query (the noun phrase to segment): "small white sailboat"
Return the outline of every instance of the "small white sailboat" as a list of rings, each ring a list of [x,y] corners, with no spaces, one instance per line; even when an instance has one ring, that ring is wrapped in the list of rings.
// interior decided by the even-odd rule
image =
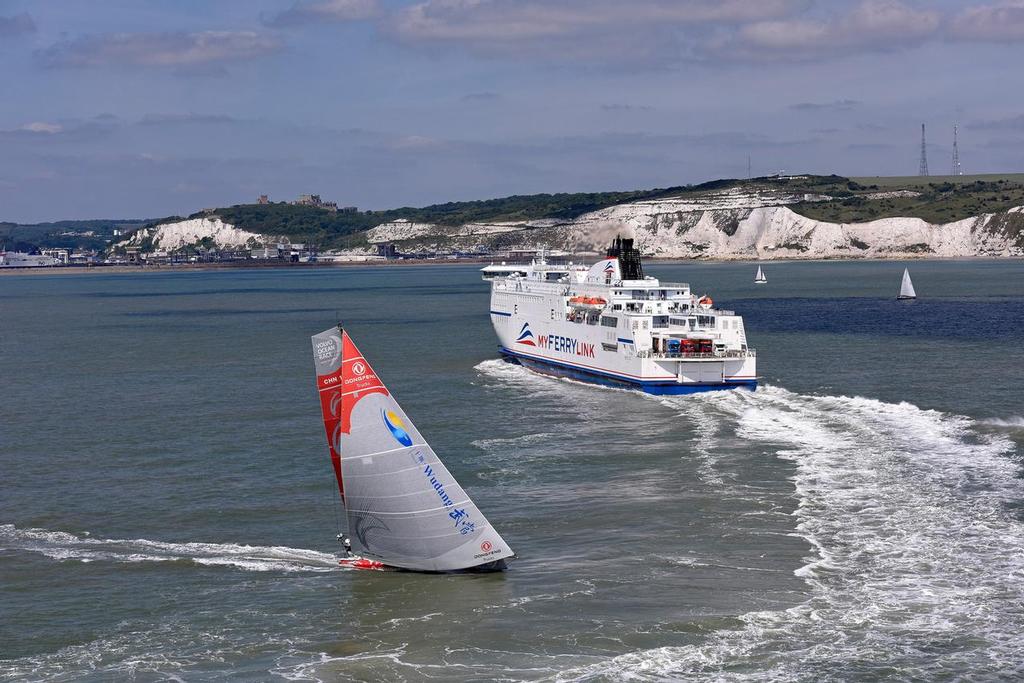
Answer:
[[[767,279],[763,272],[761,267],[759,264],[757,271],[754,281],[755,284],[767,284]]]
[[[342,566],[358,569],[442,572],[469,570],[491,571],[505,569],[505,560],[515,555],[441,462],[351,340],[347,332],[339,325],[312,337],[318,389],[331,460],[341,495],[351,540],[344,538],[347,556],[339,561]]]
[[[900,300],[905,300],[916,299],[916,294],[907,268],[905,268],[902,280],[900,292],[896,299]]]

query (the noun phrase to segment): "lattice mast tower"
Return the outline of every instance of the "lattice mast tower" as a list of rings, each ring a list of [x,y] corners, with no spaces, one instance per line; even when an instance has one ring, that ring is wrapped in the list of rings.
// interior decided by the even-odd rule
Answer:
[[[925,124],[922,122],[921,129],[921,145],[919,169],[919,176],[929,176],[926,147],[926,133]]]
[[[958,124],[954,125],[953,147],[952,170],[952,175],[957,176],[963,176],[963,171],[960,160],[958,144]]]

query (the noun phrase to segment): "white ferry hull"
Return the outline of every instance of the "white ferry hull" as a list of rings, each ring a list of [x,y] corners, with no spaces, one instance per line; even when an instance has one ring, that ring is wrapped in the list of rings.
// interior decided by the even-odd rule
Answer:
[[[655,394],[683,394],[724,389],[756,389],[756,353],[748,348],[742,318],[731,311],[716,309],[710,296],[695,296],[686,283],[664,283],[643,275],[638,252],[632,247],[632,240],[616,239],[606,258],[590,266],[557,266],[540,259],[521,272],[491,279],[490,316],[503,356],[535,371],[603,385],[636,389]]]
[[[596,326],[573,326],[583,328],[571,331],[577,336],[567,337],[564,324],[555,328],[542,322],[531,322],[527,317],[491,310],[492,324],[501,343],[499,349],[505,358],[537,372],[612,387],[638,389],[650,394],[665,395],[689,394],[706,391],[741,388],[753,390],[757,387],[756,358],[752,357],[689,360],[681,359],[663,360],[624,355],[621,351],[608,351],[602,345],[602,337],[610,333],[619,349],[629,346],[612,332]],[[533,336],[519,339],[524,325]]]

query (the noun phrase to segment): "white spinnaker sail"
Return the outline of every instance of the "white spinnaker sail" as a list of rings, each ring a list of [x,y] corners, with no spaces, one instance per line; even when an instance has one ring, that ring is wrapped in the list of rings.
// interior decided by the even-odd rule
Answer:
[[[514,556],[505,542],[447,470],[349,338],[348,333],[332,328],[312,337],[321,401],[332,457],[338,452],[341,466],[337,466],[353,548],[361,554],[396,567],[427,571],[450,571],[466,569]]]
[[[909,274],[909,270],[905,268],[902,280],[899,298],[916,298],[916,294]]]

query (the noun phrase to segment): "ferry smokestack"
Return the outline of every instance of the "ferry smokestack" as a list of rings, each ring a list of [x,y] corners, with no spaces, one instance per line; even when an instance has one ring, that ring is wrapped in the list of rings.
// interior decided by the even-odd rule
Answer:
[[[635,248],[633,239],[616,236],[607,252],[607,258],[618,258],[622,280],[644,280],[640,251]]]

